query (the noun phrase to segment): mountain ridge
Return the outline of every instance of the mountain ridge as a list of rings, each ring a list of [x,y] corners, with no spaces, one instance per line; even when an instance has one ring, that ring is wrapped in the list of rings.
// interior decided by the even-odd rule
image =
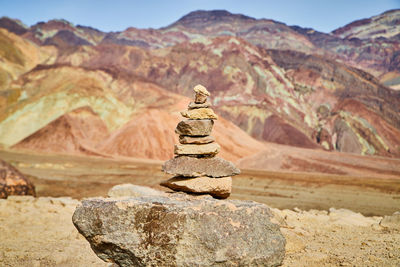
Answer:
[[[11,68],[15,63],[4,63],[1,67],[8,78],[0,92],[0,103],[4,103],[0,120],[0,142],[9,147],[35,149],[54,146],[53,137],[44,133],[50,129],[65,137],[66,144],[60,147],[67,153],[92,153],[161,158],[171,156],[168,147],[173,141],[171,136],[164,134],[176,115],[176,103],[182,103],[182,98],[192,96],[191,88],[198,83],[205,85],[212,95],[210,100],[233,139],[224,146],[222,154],[235,160],[252,155],[239,140],[247,140],[255,153],[258,143],[271,142],[305,148],[390,157],[400,157],[400,92],[382,85],[383,78],[396,86],[400,76],[395,55],[400,42],[383,38],[361,40],[357,38],[348,39],[270,20],[254,18],[219,10],[192,12],[166,27],[159,29],[145,29],[129,28],[121,32],[104,33],[95,29],[58,20],[35,24],[19,36],[3,30],[10,48],[26,47],[43,54],[43,59],[29,60],[29,53],[18,53],[21,61],[32,62],[27,68]],[[106,124],[112,138],[89,150],[79,128],[85,126],[80,123],[87,112],[73,112],[78,108],[89,108],[94,115],[88,117],[99,122],[92,125]],[[149,143],[126,141],[130,135],[149,139]],[[141,127],[139,122],[154,121],[147,127]],[[228,138],[221,127],[221,137]],[[10,136],[5,130],[15,131]],[[164,125],[156,128],[157,121]],[[15,24],[5,23],[13,29]],[[75,127],[70,133],[67,127]]]

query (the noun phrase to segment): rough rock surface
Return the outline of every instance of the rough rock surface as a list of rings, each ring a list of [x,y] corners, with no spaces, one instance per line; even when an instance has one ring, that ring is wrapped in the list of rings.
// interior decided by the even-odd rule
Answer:
[[[196,109],[191,109],[186,111],[182,111],[181,114],[182,116],[186,118],[195,120],[210,119],[218,119],[218,117],[211,108],[198,108]]]
[[[165,181],[160,184],[175,191],[179,191],[195,193],[202,194],[209,194],[214,197],[219,198],[227,198],[231,194],[232,182],[232,177],[212,178],[205,176],[192,178],[178,177],[174,177]]]
[[[196,94],[195,97],[195,103],[197,104],[201,104],[206,102],[207,100],[207,96],[202,94]]]
[[[197,137],[183,136],[179,136],[179,142],[182,144],[204,144],[211,143],[215,141],[215,138],[212,136]]]
[[[162,196],[152,196],[124,199],[107,199],[97,198],[84,200],[77,208],[73,216],[73,222],[79,231],[90,243],[92,248],[101,259],[115,262],[121,266],[254,266],[276,266],[282,263],[285,252],[285,240],[278,226],[270,222],[271,214],[269,208],[262,204],[248,201],[228,200],[216,200],[208,196],[190,196],[179,193],[175,193],[168,197]]]
[[[131,184],[121,184],[113,187],[108,191],[108,196],[111,197],[134,197],[147,196],[158,195],[162,195],[165,193],[163,192],[146,186],[142,186]]]
[[[35,187],[24,175],[11,165],[4,161],[0,159],[0,198],[6,198],[11,195],[31,195],[35,196]]]
[[[188,106],[189,111],[191,109],[204,108],[208,108],[212,105],[211,104],[208,100],[207,102],[200,104],[198,104],[194,102],[190,102]]]
[[[193,177],[203,176],[218,177],[232,176],[240,173],[240,170],[232,163],[221,158],[213,157],[215,158],[197,158],[185,156],[180,156],[167,161],[163,164],[162,169],[164,172],[178,176]]]
[[[387,216],[383,216],[385,217],[381,220],[380,225],[384,227],[389,228],[400,230],[400,211],[398,211],[393,214],[394,215]]]
[[[211,134],[212,129],[214,122],[211,120],[186,120],[179,122],[174,132],[180,135],[197,136],[207,136]]]
[[[174,151],[175,155],[200,155],[200,156],[204,155],[208,156],[215,155],[220,151],[220,146],[216,143],[210,143],[208,144],[204,144],[200,145],[194,144],[184,144],[186,145],[175,144]]]
[[[206,96],[210,96],[210,94],[208,90],[207,91],[206,87],[203,86],[199,84],[198,86],[197,84],[194,88],[195,93],[197,94],[201,94]]]

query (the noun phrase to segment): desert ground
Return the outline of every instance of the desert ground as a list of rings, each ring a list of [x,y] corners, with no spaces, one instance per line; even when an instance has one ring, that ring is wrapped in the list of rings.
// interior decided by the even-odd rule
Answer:
[[[230,198],[252,200],[264,203],[271,207],[275,222],[279,224],[287,240],[286,255],[283,266],[400,266],[400,232],[398,228],[385,227],[379,224],[383,217],[400,210],[400,177],[385,177],[329,175],[313,173],[278,172],[244,169],[241,174],[233,178],[233,192]],[[74,210],[80,199],[95,196],[106,196],[109,189],[116,184],[131,183],[165,190],[157,184],[168,177],[161,172],[161,161],[131,159],[125,158],[108,159],[99,157],[84,157],[49,154],[31,154],[9,151],[0,151],[0,158],[12,163],[32,180],[36,186],[37,198],[12,196],[5,200],[0,200],[0,231],[2,235],[0,246],[0,266],[111,266],[95,256],[89,245],[73,226],[71,219]]]

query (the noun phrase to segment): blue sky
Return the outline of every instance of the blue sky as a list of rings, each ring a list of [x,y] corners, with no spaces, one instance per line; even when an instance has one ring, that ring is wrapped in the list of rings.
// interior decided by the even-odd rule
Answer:
[[[19,19],[29,26],[37,22],[63,18],[73,23],[93,27],[105,31],[121,31],[131,26],[139,28],[159,28],[170,24],[189,12],[200,9],[205,10],[224,9],[234,13],[241,13],[252,17],[273,19],[291,25],[298,25],[304,27],[310,27],[323,32],[329,32],[352,21],[376,15],[390,9],[400,8],[400,0],[229,0],[157,0],[144,0],[140,1],[132,0],[82,0],[78,1],[72,0],[39,0],[35,1],[21,0],[0,0],[0,16],[6,16]]]

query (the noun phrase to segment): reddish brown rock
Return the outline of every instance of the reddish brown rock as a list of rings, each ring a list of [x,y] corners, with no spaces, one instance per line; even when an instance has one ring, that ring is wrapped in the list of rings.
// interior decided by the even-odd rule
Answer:
[[[212,178],[205,176],[193,178],[175,177],[161,183],[161,185],[169,188],[175,191],[179,191],[191,193],[202,194],[209,194],[214,197],[219,198],[228,198],[231,192],[232,182],[232,177],[216,178]]]
[[[214,157],[212,158],[197,158],[185,156],[180,156],[167,161],[163,164],[162,169],[165,173],[171,174],[177,176],[194,177],[201,176],[220,177],[231,176],[239,174],[240,170],[236,168],[234,164],[221,158]]]
[[[179,122],[174,132],[180,135],[193,136],[207,136],[211,134],[212,129],[214,122],[211,120],[186,120]]]
[[[11,195],[31,195],[35,196],[35,189],[33,184],[20,172],[15,168],[6,162],[0,159],[0,198],[6,198]]]
[[[342,152],[351,153],[361,154],[362,150],[362,146],[360,143],[356,134],[346,123],[343,119],[339,118],[335,120],[334,125],[334,132],[337,133],[337,137],[336,146],[337,150]]]
[[[182,144],[204,144],[211,143],[215,141],[215,138],[212,136],[197,137],[183,136],[179,136],[179,142]]]

